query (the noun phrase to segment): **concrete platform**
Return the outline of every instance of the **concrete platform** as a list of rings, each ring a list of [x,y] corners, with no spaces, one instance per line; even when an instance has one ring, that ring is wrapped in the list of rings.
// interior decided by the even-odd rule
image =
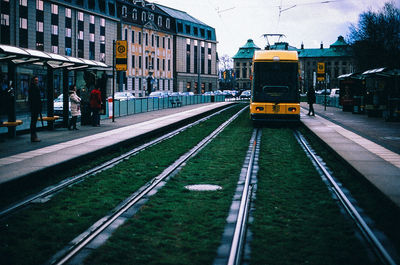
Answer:
[[[172,108],[117,118],[114,123],[112,120],[101,120],[101,127],[83,126],[78,126],[78,131],[71,131],[65,128],[58,128],[52,131],[44,131],[38,132],[38,136],[42,141],[38,143],[30,143],[30,134],[20,135],[12,139],[5,139],[0,145],[0,184],[32,175],[45,174],[46,169],[53,168],[80,158],[88,154],[98,152],[106,149],[113,145],[126,143],[143,136],[151,132],[173,126],[184,121],[204,114],[213,110],[225,107],[233,102],[219,102],[194,105],[190,105],[178,108]]]
[[[307,116],[308,104],[302,104],[301,121],[331,148],[384,194],[400,208],[400,155],[398,151],[400,146],[400,123],[388,123],[378,118],[370,118],[365,115],[354,114],[347,112],[343,112],[339,109],[330,107],[325,108],[319,104],[314,106],[316,116]]]

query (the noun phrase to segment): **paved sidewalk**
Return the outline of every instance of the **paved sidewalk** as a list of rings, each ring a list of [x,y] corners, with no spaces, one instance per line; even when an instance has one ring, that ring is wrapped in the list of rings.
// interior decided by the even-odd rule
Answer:
[[[400,128],[398,123],[389,124],[382,120],[372,119],[364,115],[355,114],[344,112],[337,108],[327,107],[326,111],[322,105],[316,105],[315,110],[316,116],[306,116],[307,110],[302,108],[301,119],[303,123],[355,169],[380,190],[400,208],[400,143],[399,145],[400,138],[396,140],[399,136]],[[309,107],[305,103],[304,107]],[[392,151],[385,147],[389,147]]]

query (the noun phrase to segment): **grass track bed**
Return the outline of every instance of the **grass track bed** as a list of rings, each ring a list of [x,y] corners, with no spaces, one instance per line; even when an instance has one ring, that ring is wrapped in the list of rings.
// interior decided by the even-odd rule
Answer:
[[[258,185],[255,203],[254,220],[250,227],[253,234],[253,239],[251,243],[251,264],[369,264],[365,250],[354,234],[353,226],[340,212],[339,208],[332,198],[330,193],[311,163],[295,139],[291,129],[282,129],[264,128],[261,143],[258,179]]]
[[[236,112],[244,106],[237,106],[209,120],[155,146],[151,147],[128,160],[115,167],[91,177],[80,183],[73,186],[54,196],[48,203],[35,205],[7,219],[0,222],[0,259],[3,264],[42,264],[74,238],[85,230],[96,221],[112,210],[115,206],[148,181],[159,174],[165,168]]]
[[[95,251],[86,262],[86,264],[212,264],[219,244],[244,159],[248,148],[252,130],[248,117],[248,111],[246,111],[195,157],[188,161],[186,165],[180,173],[172,178],[137,214],[113,234],[110,240],[103,246]],[[222,190],[202,192],[185,190],[184,186],[194,184],[206,184],[222,185]]]

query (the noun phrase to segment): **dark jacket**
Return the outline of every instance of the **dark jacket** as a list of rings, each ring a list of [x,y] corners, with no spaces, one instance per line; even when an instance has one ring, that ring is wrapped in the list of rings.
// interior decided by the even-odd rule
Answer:
[[[308,89],[307,94],[307,100],[308,104],[314,104],[316,102],[316,98],[314,89],[313,88],[309,88],[311,89]]]
[[[30,107],[30,111],[33,112],[35,111],[40,113],[42,105],[41,98],[40,90],[39,86],[33,83],[32,83],[28,91],[28,102]]]

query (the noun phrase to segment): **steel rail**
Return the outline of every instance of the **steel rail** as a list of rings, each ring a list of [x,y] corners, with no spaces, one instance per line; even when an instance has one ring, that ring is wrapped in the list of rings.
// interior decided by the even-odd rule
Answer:
[[[64,264],[71,260],[77,253],[87,245],[96,237],[108,227],[120,216],[126,211],[137,203],[141,199],[158,185],[162,181],[169,176],[184,163],[192,157],[209,143],[221,132],[244,111],[249,106],[246,106],[228,120],[221,125],[209,135],[202,140],[198,144],[185,154],[183,155],[171,165],[167,168],[158,176],[151,181],[151,184],[135,196],[134,196],[129,200],[124,203],[120,208],[107,218],[103,223],[88,234],[70,248],[67,253],[66,253],[56,261],[50,263],[60,265]]]
[[[71,177],[66,180],[62,180],[61,182],[50,188],[48,187],[44,189],[38,193],[30,196],[0,211],[0,218],[5,216],[27,205],[40,198],[46,197],[51,195],[65,188],[70,186],[87,177],[95,174],[107,168],[110,168],[114,166],[123,161],[123,160],[135,155],[149,147],[153,146],[182,132],[189,128],[194,126],[209,119],[214,116],[220,114],[220,113],[233,107],[234,106],[229,107],[214,113],[201,119],[170,132],[142,145],[131,150],[123,154],[89,170],[81,174]]]
[[[353,205],[327,170],[325,166],[320,162],[305,140],[303,135],[299,131],[295,131],[295,135],[298,140],[304,148],[306,152],[310,155],[310,159],[315,162],[324,175],[328,180],[331,185],[332,189],[348,213],[359,228],[364,236],[373,248],[381,261],[385,264],[392,265],[396,265],[396,263],[383,246],[361,216]]]
[[[227,265],[233,265],[240,264],[241,255],[243,247],[244,238],[246,230],[247,220],[250,203],[252,188],[250,185],[256,152],[257,138],[260,129],[254,129],[253,134],[255,135],[252,147],[249,164],[247,168],[247,171],[240,204],[238,214],[238,216],[235,228],[232,242]]]

